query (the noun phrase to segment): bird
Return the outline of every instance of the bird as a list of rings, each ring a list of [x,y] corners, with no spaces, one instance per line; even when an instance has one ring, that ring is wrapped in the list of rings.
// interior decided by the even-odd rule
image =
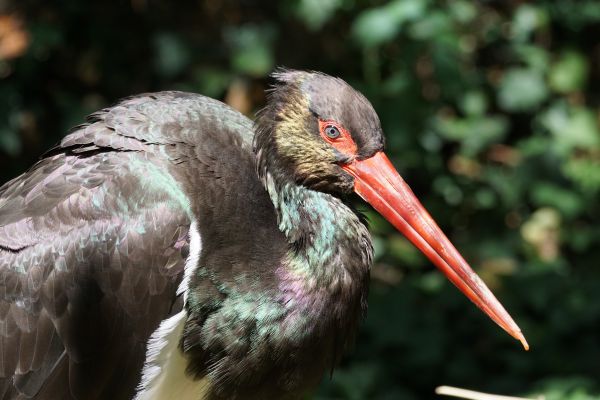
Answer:
[[[170,91],[134,95],[87,117],[26,172],[0,187],[0,399],[181,399],[185,400],[258,399],[298,399],[310,393],[351,347],[366,312],[373,248],[365,217],[355,208],[352,195],[358,194],[422,251],[463,293],[504,330],[528,347],[521,330],[436,224],[384,153],[384,137],[381,123],[370,101],[343,80],[320,72],[282,69],[274,71],[266,104],[253,121],[219,101],[198,94]]]

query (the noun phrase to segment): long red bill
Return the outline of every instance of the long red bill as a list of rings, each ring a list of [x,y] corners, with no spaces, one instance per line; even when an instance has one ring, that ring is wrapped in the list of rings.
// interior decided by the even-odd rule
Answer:
[[[505,331],[521,342],[525,349],[529,347],[520,329],[485,284],[470,267],[437,225],[401,177],[383,152],[379,152],[366,160],[356,160],[342,167],[355,178],[354,190],[391,223],[437,266],[453,284]]]

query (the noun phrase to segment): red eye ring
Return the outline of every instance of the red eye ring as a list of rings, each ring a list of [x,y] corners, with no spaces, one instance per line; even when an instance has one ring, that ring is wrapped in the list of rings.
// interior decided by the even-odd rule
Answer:
[[[331,120],[323,120],[319,119],[319,130],[321,137],[338,151],[344,154],[354,156],[357,152],[357,146],[348,131],[339,124]]]

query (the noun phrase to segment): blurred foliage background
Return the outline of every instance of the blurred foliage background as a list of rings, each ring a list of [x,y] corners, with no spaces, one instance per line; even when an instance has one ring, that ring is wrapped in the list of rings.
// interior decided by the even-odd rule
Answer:
[[[344,78],[368,97],[378,111],[388,139],[388,153],[428,209],[521,325],[532,347],[527,353],[458,293],[405,239],[373,213],[369,213],[375,238],[377,258],[373,274],[369,313],[355,350],[315,394],[316,399],[433,399],[435,386],[445,384],[498,393],[531,396],[544,394],[547,400],[600,398],[600,130],[600,2],[587,0],[524,1],[410,0],[323,0],[243,1],[71,0],[52,2],[0,0],[0,177],[3,182],[23,171],[87,114],[130,94],[167,89],[194,91],[226,101],[250,116],[262,106],[269,73],[277,66],[319,70]]]

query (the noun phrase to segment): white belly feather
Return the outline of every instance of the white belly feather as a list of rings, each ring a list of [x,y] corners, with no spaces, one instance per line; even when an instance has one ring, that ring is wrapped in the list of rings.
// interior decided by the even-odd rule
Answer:
[[[202,400],[208,392],[210,383],[208,379],[194,380],[184,373],[187,366],[187,361],[178,346],[181,338],[187,315],[185,309],[163,321],[150,338],[148,342],[144,367],[135,400]],[[201,248],[201,240],[196,221],[193,221],[190,226],[190,251],[185,266],[184,277],[177,291],[178,295],[184,294],[184,301],[187,301],[187,293],[190,277],[197,267]]]

